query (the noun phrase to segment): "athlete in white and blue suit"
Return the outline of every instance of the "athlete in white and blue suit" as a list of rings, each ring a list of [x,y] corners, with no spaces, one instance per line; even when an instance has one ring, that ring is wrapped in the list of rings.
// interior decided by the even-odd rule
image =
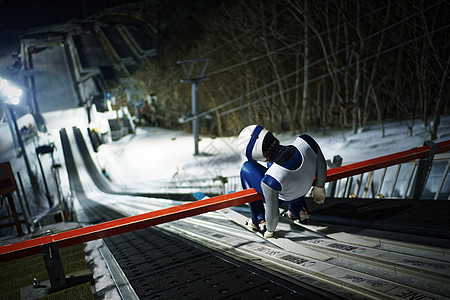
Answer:
[[[243,165],[240,174],[243,189],[253,188],[262,196],[263,200],[249,203],[252,226],[264,233],[265,238],[272,237],[278,223],[280,207],[288,207],[288,216],[303,221],[309,217],[306,211],[303,199],[314,183],[312,194],[316,203],[321,204],[325,201],[325,192],[324,185],[326,180],[327,170],[325,159],[319,146],[313,138],[305,134],[299,136],[290,145],[281,145],[271,132],[260,125],[251,125],[244,128],[239,135],[238,141],[240,150],[248,159]],[[258,161],[268,162],[268,168],[257,162]]]

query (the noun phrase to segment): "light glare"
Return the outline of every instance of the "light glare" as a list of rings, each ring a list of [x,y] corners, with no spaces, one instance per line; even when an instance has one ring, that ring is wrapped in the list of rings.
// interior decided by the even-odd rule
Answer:
[[[0,88],[1,94],[3,94],[6,98],[6,102],[16,105],[20,102],[19,97],[21,97],[23,93],[21,89],[17,88],[16,87],[9,84],[7,80],[0,78]]]
[[[20,101],[21,100],[17,97],[13,97],[9,99],[11,104],[16,105],[18,105]]]
[[[8,85],[3,91],[5,95],[6,95],[8,99],[15,97],[20,97],[22,94],[22,90],[15,87],[11,86]]]
[[[0,90],[2,90],[8,87],[8,83],[7,80],[3,79],[0,78]]]

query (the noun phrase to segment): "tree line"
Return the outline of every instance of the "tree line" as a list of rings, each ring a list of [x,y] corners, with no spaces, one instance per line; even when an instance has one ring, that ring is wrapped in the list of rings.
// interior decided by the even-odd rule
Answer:
[[[262,124],[274,131],[304,132],[311,129],[352,128],[355,133],[370,123],[377,122],[384,136],[383,122],[388,119],[405,120],[410,125],[419,117],[429,129],[431,138],[436,139],[440,115],[449,113],[450,22],[448,1],[382,1],[356,0],[344,1],[249,0],[245,1],[220,1],[199,13],[188,16],[180,8],[172,10],[165,8],[171,20],[158,35],[158,55],[152,60],[152,66],[134,75],[140,87],[158,97],[157,116],[167,126],[176,126],[179,117],[191,113],[191,87],[189,83],[181,83],[187,76],[177,61],[183,60],[210,59],[203,80],[198,84],[203,133],[223,136],[236,134],[246,125],[255,123]],[[204,61],[199,61],[192,68],[191,78],[197,77]],[[189,131],[190,122],[185,125]]]

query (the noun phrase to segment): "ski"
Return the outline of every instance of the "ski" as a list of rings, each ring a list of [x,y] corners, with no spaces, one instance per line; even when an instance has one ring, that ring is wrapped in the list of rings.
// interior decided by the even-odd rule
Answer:
[[[229,208],[219,210],[219,212],[226,216],[235,223],[259,236],[269,242],[284,250],[295,253],[304,255],[311,258],[322,261],[330,260],[333,257],[316,251],[309,248],[301,245],[287,238],[279,236],[274,236],[276,237],[266,239],[261,232],[253,230],[246,225],[248,219],[246,216],[239,213]],[[209,197],[200,192],[197,192],[192,195],[198,200],[207,199]]]
[[[369,240],[354,234],[350,234],[345,232],[334,230],[330,227],[326,225],[314,222],[310,224],[304,224],[297,220],[293,220],[286,217],[280,216],[283,219],[290,224],[293,224],[305,230],[316,233],[322,236],[322,237],[332,239],[341,242],[360,245],[360,246],[371,247],[376,247],[381,244],[377,241]]]
[[[301,223],[297,220],[293,220],[286,217],[280,216],[280,218],[283,218],[287,223],[295,225],[299,227],[304,230],[316,233],[323,237],[346,243],[354,244],[366,247],[376,247],[380,245],[379,241],[374,241],[366,239],[357,235],[339,231],[335,230],[328,226],[320,223],[304,224]],[[194,198],[198,200],[204,199],[207,196],[201,192],[193,193]],[[244,216],[242,217],[245,219],[239,218],[239,222],[245,221],[242,223],[246,227],[245,223],[248,219]],[[233,213],[229,213],[237,218],[239,217]],[[238,212],[232,211],[238,214]]]

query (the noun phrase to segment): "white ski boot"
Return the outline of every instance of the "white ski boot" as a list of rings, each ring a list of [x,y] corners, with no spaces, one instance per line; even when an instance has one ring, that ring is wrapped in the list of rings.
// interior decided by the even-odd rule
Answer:
[[[300,223],[304,223],[304,224],[309,222],[310,218],[310,216],[306,210],[306,208],[303,208],[299,213],[299,219]]]

